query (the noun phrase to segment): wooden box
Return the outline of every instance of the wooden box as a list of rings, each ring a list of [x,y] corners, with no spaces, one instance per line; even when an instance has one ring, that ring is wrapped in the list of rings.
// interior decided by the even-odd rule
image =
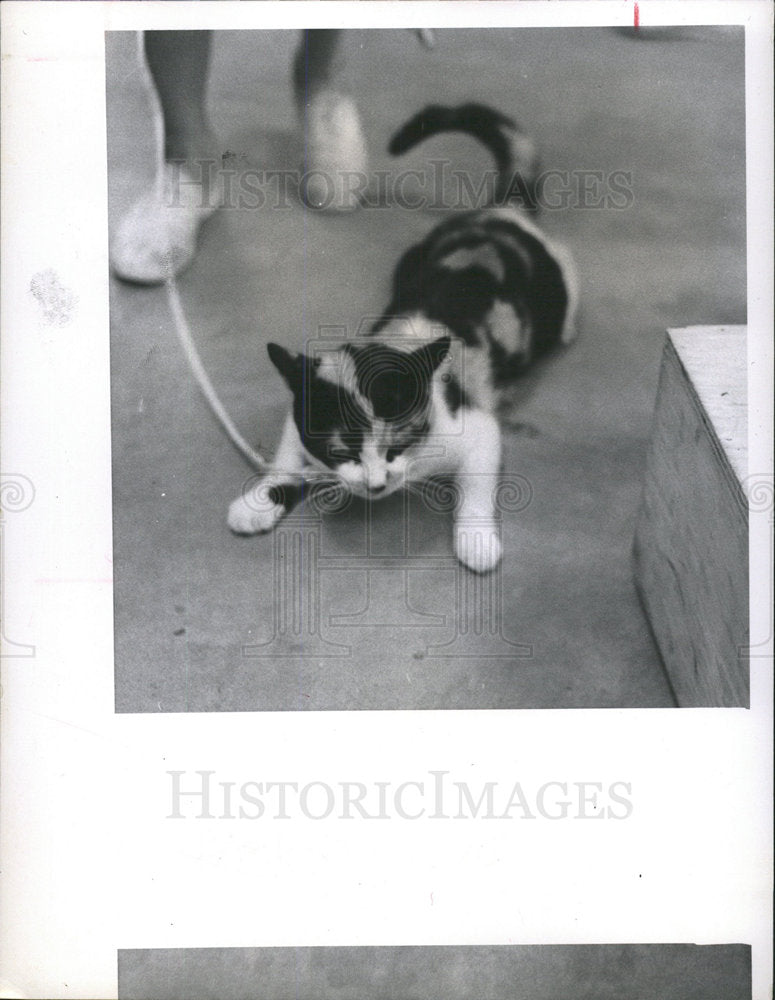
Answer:
[[[634,547],[637,586],[679,706],[749,706],[748,640],[748,507],[742,484],[747,474],[747,412],[746,327],[730,327],[694,327],[668,331],[663,357],[642,503]]]

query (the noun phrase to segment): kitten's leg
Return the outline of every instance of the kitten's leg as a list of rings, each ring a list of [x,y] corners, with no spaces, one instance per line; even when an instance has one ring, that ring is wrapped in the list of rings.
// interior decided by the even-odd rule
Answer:
[[[304,488],[304,458],[295,424],[290,414],[286,418],[279,446],[270,471],[247,491],[230,504],[227,521],[232,531],[239,534],[252,534],[268,532],[274,528],[302,497]]]
[[[368,168],[367,149],[355,101],[335,84],[336,58],[340,30],[305,30],[293,64],[293,83],[298,112],[302,123],[304,147],[302,198],[312,208],[342,211],[356,208],[367,183],[366,173]]]
[[[478,410],[465,410],[465,429],[460,445],[458,480],[461,492],[461,501],[455,517],[455,549],[457,557],[466,566],[477,573],[485,573],[494,569],[500,561],[502,550],[495,508],[495,499],[501,455],[500,428],[494,415]]]

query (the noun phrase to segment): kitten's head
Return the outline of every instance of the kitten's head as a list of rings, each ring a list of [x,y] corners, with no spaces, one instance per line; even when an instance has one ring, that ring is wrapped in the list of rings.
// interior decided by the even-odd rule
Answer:
[[[450,338],[445,336],[410,351],[400,350],[378,341],[361,341],[347,344],[320,357],[292,354],[275,343],[268,344],[269,357],[288,385],[294,396],[293,416],[303,445],[312,463],[320,469],[332,471],[356,495],[372,497],[391,493],[403,485],[413,450],[427,435],[433,375],[450,348]]]

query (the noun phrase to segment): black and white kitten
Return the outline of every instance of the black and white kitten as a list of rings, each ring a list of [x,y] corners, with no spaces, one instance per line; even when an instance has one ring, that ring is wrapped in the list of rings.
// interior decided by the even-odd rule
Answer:
[[[371,499],[439,475],[455,475],[460,499],[455,516],[454,552],[462,563],[478,573],[491,571],[500,561],[501,550],[495,504],[501,458],[501,432],[496,413],[500,395],[533,362],[559,344],[573,340],[577,285],[568,253],[550,243],[522,209],[507,204],[454,214],[403,255],[395,270],[391,302],[369,335],[309,356],[269,343],[268,354],[294,396],[270,472],[229,507],[228,524],[235,533],[250,534],[272,530],[317,478],[335,479],[353,494]],[[497,200],[506,201],[513,177],[530,190],[534,156],[531,143],[508,118],[482,105],[469,104],[457,108],[429,107],[412,119],[392,139],[390,151],[399,154],[438,132],[455,131],[475,136],[492,151],[498,167]]]

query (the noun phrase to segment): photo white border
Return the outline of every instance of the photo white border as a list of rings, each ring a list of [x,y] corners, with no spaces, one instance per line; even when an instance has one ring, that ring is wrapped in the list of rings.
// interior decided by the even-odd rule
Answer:
[[[2,963],[9,997],[115,997],[117,948],[299,945],[680,942],[751,943],[754,950],[754,998],[770,995],[772,658],[751,660],[751,710],[171,714],[118,716],[113,713],[109,351],[104,31],[146,28],[194,28],[633,25],[634,3],[471,3],[23,2],[3,5],[2,396],[4,476],[25,476],[36,492],[28,508],[3,515],[4,638],[36,652],[3,658]],[[258,780],[412,780],[440,767],[462,780],[534,785],[553,780],[626,780],[633,784],[634,815],[626,822],[544,824],[467,822],[191,822],[167,821],[168,770],[201,768]],[[639,4],[640,25],[732,23],[746,25],[748,276],[751,411],[749,451],[751,471],[771,472],[772,362],[772,6],[761,1],[644,3]],[[75,298],[70,323],[46,326],[29,288],[32,276],[51,270]],[[756,581],[770,580],[772,510],[751,514],[751,567]],[[771,628],[767,588],[752,585],[752,643]]]

